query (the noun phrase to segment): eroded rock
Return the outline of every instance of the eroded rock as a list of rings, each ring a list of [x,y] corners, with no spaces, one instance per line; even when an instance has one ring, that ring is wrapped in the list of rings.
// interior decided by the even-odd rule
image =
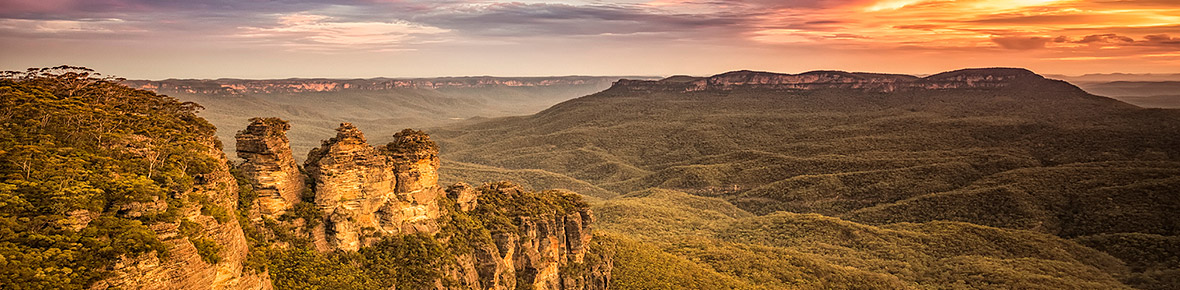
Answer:
[[[309,154],[305,167],[310,179],[314,182],[315,203],[328,218],[324,224],[326,242],[332,248],[355,251],[361,246],[376,241],[365,237],[378,237],[387,234],[432,233],[437,231],[438,204],[436,199],[442,191],[437,184],[438,157],[436,148],[431,152],[406,152],[397,158],[388,155],[389,145],[380,150],[368,144],[362,132],[350,123],[343,123],[337,130],[337,136],[327,141]]]
[[[248,127],[236,134],[236,146],[237,156],[245,160],[239,167],[247,179],[251,181],[258,196],[257,203],[262,214],[274,218],[284,213],[300,201],[300,195],[305,189],[304,177],[293,157],[286,134],[290,127],[287,122],[277,118],[252,118]]]

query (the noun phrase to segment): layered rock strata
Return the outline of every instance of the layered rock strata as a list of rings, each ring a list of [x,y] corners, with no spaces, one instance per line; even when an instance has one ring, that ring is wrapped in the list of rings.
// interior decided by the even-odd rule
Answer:
[[[469,252],[458,254],[456,258],[460,267],[449,274],[459,288],[504,290],[524,287],[530,289],[607,289],[611,278],[610,273],[613,263],[610,257],[590,252],[590,246],[593,215],[587,206],[568,209],[565,213],[557,209],[544,210],[536,215],[515,217],[514,224],[518,226],[516,232],[493,232],[489,242],[472,244]],[[501,182],[489,184],[476,188],[460,183],[448,188],[447,195],[457,203],[456,207],[463,211],[490,211],[490,208],[478,209],[478,205],[499,208],[504,205],[478,204],[481,196],[500,200],[516,198],[526,192],[512,183]],[[557,196],[576,194],[568,191],[548,192]]]
[[[300,196],[305,188],[305,181],[292,154],[286,134],[290,127],[287,122],[276,118],[253,118],[247,128],[236,133],[236,149],[238,157],[245,161],[238,167],[246,178],[251,181],[258,196],[257,200],[260,212],[264,215],[273,218],[280,216],[300,201]]]
[[[320,148],[315,149],[310,153],[304,166],[309,178],[314,182],[315,202],[325,217],[322,230],[322,237],[316,236],[316,243],[330,248],[354,251],[386,234],[432,233],[437,231],[438,206],[436,198],[443,192],[437,185],[437,169],[439,165],[436,148],[431,152],[412,152],[398,158],[385,154],[380,150],[368,144],[363,133],[350,123],[343,123],[337,130],[337,136],[324,142]]]
[[[339,250],[354,251],[392,235],[423,234],[433,237],[441,243],[466,243],[454,247],[455,262],[440,270],[445,277],[435,283],[439,288],[470,289],[607,289],[613,264],[610,257],[590,252],[593,216],[588,206],[574,193],[566,191],[528,192],[513,184],[505,182],[487,184],[477,187],[461,183],[444,188],[438,185],[440,161],[437,146],[424,132],[407,129],[393,135],[394,142],[378,147],[369,145],[363,133],[351,124],[343,122],[337,130],[337,135],[309,153],[304,170],[322,217],[320,225],[309,233],[315,247],[322,251]],[[238,134],[238,152],[251,168],[247,176],[255,186],[271,189],[272,197],[282,197],[285,187],[275,185],[275,179],[290,181],[302,180],[282,174],[299,171],[289,160],[284,133],[288,128],[281,120],[255,118],[247,129]],[[462,215],[464,219],[479,220],[477,228],[458,230],[455,224],[442,223],[446,215]],[[449,225],[449,232],[441,231]]]

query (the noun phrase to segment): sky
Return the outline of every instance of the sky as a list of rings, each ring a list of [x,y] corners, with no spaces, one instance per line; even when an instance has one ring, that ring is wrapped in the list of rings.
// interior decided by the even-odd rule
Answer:
[[[968,67],[1025,67],[1042,74],[1129,73],[1180,73],[1180,0],[633,0],[627,1],[325,0],[0,0],[0,71],[66,64],[89,67],[107,75],[136,79],[192,78],[385,77],[602,75],[708,75],[744,69],[792,73],[814,70],[834,70],[926,74]]]

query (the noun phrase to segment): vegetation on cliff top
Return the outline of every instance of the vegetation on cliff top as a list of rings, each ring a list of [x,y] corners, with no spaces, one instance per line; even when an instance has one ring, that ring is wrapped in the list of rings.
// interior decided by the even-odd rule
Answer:
[[[152,253],[167,257],[168,249],[149,226],[163,222],[176,222],[180,209],[194,202],[182,194],[205,182],[204,175],[212,172],[219,163],[209,152],[216,152],[213,126],[195,115],[200,106],[150,92],[128,88],[85,68],[62,66],[54,68],[32,69],[25,72],[5,72],[0,80],[0,161],[0,214],[0,285],[17,289],[80,289],[102,278],[108,266],[122,258]],[[208,249],[210,261],[214,261],[214,250]]]

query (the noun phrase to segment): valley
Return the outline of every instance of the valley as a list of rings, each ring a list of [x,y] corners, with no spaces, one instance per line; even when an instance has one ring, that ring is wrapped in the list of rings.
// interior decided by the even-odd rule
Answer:
[[[443,151],[455,161],[504,168],[501,173],[541,170],[567,176],[619,194],[596,205],[606,229],[655,245],[656,249],[736,280],[727,287],[884,288],[978,288],[987,285],[1020,288],[1115,288],[1170,289],[1177,269],[1170,261],[1127,269],[1145,256],[1125,254],[1130,248],[1159,247],[1173,253],[1180,223],[1171,213],[1180,208],[1180,137],[1180,111],[1148,109],[1090,94],[1066,82],[1051,80],[1022,69],[968,69],[923,77],[814,71],[798,75],[740,71],[704,78],[676,77],[658,81],[621,81],[605,91],[559,104],[537,114],[431,129]],[[953,244],[963,249],[947,257],[928,247]],[[888,237],[893,230],[920,236],[914,243]],[[957,273],[984,273],[995,280],[965,280]],[[1060,249],[1070,257],[1014,250]],[[1119,250],[1094,251],[1089,246],[1119,243]],[[470,179],[474,173],[452,168],[462,179]],[[863,279],[832,283],[832,277]],[[644,277],[644,281],[680,278]],[[958,233],[937,239],[940,232]],[[833,273],[814,272],[828,266]],[[783,259],[755,259],[775,255]]]

